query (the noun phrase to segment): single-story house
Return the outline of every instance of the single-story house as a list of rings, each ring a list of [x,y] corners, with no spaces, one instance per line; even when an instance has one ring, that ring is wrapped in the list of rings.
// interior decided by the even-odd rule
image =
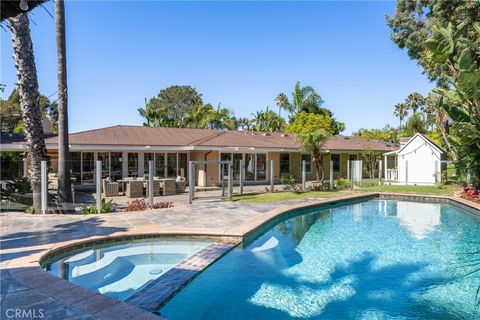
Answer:
[[[385,170],[386,174],[385,179],[386,183],[404,185],[434,185],[441,180],[441,172],[446,169],[447,152],[430,139],[422,134],[418,133],[405,142],[401,142],[400,148],[394,151],[388,152],[384,154],[385,158],[393,156],[395,160],[391,168],[386,166],[392,163],[385,161]]]
[[[307,179],[313,178],[311,155],[302,151],[293,134],[177,128],[156,128],[140,126],[119,125],[69,134],[69,138],[72,166],[72,174],[80,184],[94,183],[94,168],[96,160],[103,160],[103,178],[108,176],[115,180],[130,176],[143,177],[148,171],[148,160],[155,160],[155,176],[164,177],[188,176],[188,161],[223,160],[233,160],[234,181],[239,179],[239,160],[245,160],[245,183],[267,183],[270,179],[270,160],[274,160],[274,180],[278,181],[282,175],[291,175],[297,179],[301,179],[301,160],[306,160]],[[332,160],[334,178],[347,176],[347,161],[361,159],[363,151],[369,149],[382,153],[397,150],[399,145],[362,137],[337,135],[329,139],[324,146],[324,166],[327,180],[329,176],[329,164]],[[215,164],[197,166],[195,180],[197,185],[206,186],[218,185],[221,180],[220,166]],[[56,173],[58,158],[57,136],[46,138],[45,142],[51,161],[51,170]],[[27,148],[24,139],[9,139],[4,142],[2,138],[1,151],[13,151],[22,152]]]

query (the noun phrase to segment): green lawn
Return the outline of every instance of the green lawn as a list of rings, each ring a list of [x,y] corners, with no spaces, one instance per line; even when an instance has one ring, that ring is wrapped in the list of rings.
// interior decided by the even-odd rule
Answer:
[[[438,195],[453,195],[455,191],[459,190],[462,188],[455,184],[446,185],[441,188],[434,186],[413,186],[391,185],[386,185],[378,186],[378,184],[374,186],[370,186],[365,182],[362,187],[354,190],[362,191],[375,192],[385,192],[408,193],[415,194]]]
[[[454,192],[462,188],[455,184],[446,185],[441,188],[434,186],[400,186],[386,185],[378,186],[378,183],[374,186],[370,186],[370,183],[364,183],[362,188],[357,188],[353,190],[349,189],[337,192],[322,191],[316,192],[311,191],[305,192],[285,192],[268,193],[237,195],[234,196],[234,201],[256,203],[278,202],[306,198],[321,198],[338,196],[356,192],[381,192],[404,193],[414,194],[435,195],[453,195]]]
[[[306,198],[317,198],[339,196],[337,195],[349,193],[350,190],[346,191],[338,192],[330,192],[320,191],[316,192],[312,191],[296,193],[297,192],[285,192],[265,193],[257,194],[235,195],[233,201],[258,203],[275,202],[285,201]]]

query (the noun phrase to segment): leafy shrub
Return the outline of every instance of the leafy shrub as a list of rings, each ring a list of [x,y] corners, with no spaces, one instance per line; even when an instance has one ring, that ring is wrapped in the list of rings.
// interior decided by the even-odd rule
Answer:
[[[143,211],[147,209],[147,205],[144,199],[137,199],[130,202],[129,201],[126,211]]]
[[[323,184],[319,183],[311,183],[308,188],[309,191],[313,191],[317,192],[322,191],[329,191],[330,189],[329,185],[330,186],[329,182],[324,182]]]
[[[86,215],[89,214],[97,214],[97,210],[95,206],[96,205],[91,205],[89,206],[85,206],[81,207],[81,209],[82,213]]]
[[[336,184],[336,188],[337,190],[341,190],[349,188],[350,185],[349,180],[345,179],[346,178],[339,177],[337,180]]]
[[[5,188],[0,191],[0,199],[3,201],[9,201],[7,202],[22,204],[28,206],[33,206],[33,194],[29,180],[25,177],[20,177],[22,178],[17,178],[11,181],[7,182]],[[56,203],[57,199],[56,190],[49,190],[48,197],[49,203]]]
[[[27,178],[23,177],[22,178],[18,178],[8,182],[7,183],[4,189],[1,190],[0,197],[2,201],[5,201],[22,204],[29,206],[32,206],[33,202],[32,191],[30,183]]]
[[[112,200],[111,200],[107,202],[106,201],[105,199],[102,199],[101,213],[108,213],[112,211],[113,207],[113,205]],[[97,214],[97,210],[96,205],[91,205],[89,206],[80,207],[83,214]]]
[[[290,176],[282,175],[280,179],[280,183],[284,185],[284,190],[290,190],[295,192],[299,192],[302,190],[301,185],[296,182],[295,178],[291,175]]]
[[[169,201],[162,201],[154,204],[153,208],[155,209],[170,208],[174,207],[174,203]]]

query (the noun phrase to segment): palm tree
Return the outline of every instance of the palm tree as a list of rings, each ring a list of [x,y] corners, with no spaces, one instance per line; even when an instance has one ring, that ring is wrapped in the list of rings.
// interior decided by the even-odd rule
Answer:
[[[250,131],[251,127],[252,124],[250,119],[241,117],[243,118],[239,118],[237,122],[238,127],[245,131]]]
[[[291,109],[291,106],[289,102],[288,98],[285,93],[280,93],[275,99],[275,101],[278,107],[279,107],[278,112],[278,116],[281,117],[281,110],[284,109],[288,111],[292,110]]]
[[[417,92],[412,92],[414,93],[409,94],[405,102],[412,111],[414,113],[416,113],[418,109],[422,108],[425,103],[425,99],[422,95]]]
[[[213,124],[217,119],[217,114],[214,108],[209,104],[205,104],[207,105],[202,105],[195,109],[190,110],[184,117],[184,126],[191,128],[200,128],[204,129],[211,128]]]
[[[42,123],[42,115],[40,105],[37,75],[33,50],[33,46],[30,34],[29,21],[27,13],[21,13],[14,17],[8,18],[8,26],[11,32],[13,48],[13,55],[17,71],[18,86],[23,117],[27,142],[27,152],[30,163],[29,172],[29,177],[33,194],[33,207],[36,213],[40,212],[41,206],[41,161],[48,160],[47,152],[44,140],[44,135]]]
[[[400,130],[402,127],[402,122],[404,118],[408,115],[408,111],[409,107],[407,104],[403,103],[399,103],[395,105],[395,108],[394,115],[400,119]]]
[[[323,160],[322,149],[324,145],[327,140],[331,135],[329,132],[323,129],[319,129],[310,132],[300,133],[296,135],[297,142],[301,145],[303,150],[307,152],[311,153],[313,166],[314,166],[317,180],[319,183],[323,184],[324,176]]]
[[[324,102],[311,86],[307,86],[301,87],[299,80],[295,85],[294,90],[292,94],[292,102],[290,102],[285,94],[281,93],[277,96],[275,100],[278,106],[286,110],[291,113],[296,114],[302,111],[310,113],[319,113],[321,106]]]
[[[69,149],[68,122],[68,106],[66,57],[65,22],[64,0],[55,0],[56,31],[57,51],[58,99],[58,186],[58,201],[60,206],[65,210],[64,204],[73,202],[71,186],[70,170],[71,166]]]

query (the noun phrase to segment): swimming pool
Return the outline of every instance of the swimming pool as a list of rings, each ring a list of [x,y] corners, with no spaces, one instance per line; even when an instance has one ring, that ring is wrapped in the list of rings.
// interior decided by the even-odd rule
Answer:
[[[480,250],[480,219],[456,206],[448,204],[384,200],[376,199],[358,203],[329,208],[314,208],[303,210],[300,215],[285,220],[250,243],[234,249],[203,272],[160,309],[161,314],[169,319],[420,319],[469,319],[480,318],[474,309],[475,293],[480,283],[478,274],[466,275],[476,267],[468,266],[475,257],[467,253]]]
[[[214,240],[200,239],[188,240],[161,238],[156,239],[128,241],[124,243],[115,242],[94,247],[57,260],[47,266],[46,270],[52,274],[96,292],[101,293],[121,301],[125,300],[168,271],[186,259],[212,244]]]

